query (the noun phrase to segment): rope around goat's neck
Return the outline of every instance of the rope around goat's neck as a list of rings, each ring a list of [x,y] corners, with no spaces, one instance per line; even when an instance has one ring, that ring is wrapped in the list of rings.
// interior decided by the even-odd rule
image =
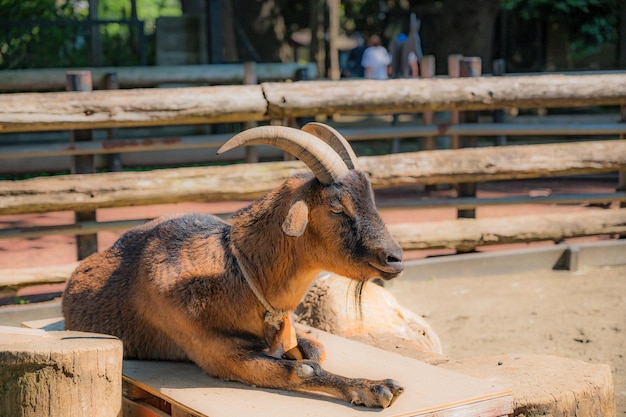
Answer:
[[[264,318],[265,323],[280,331],[281,325],[288,316],[288,311],[273,308],[261,292],[256,286],[252,280],[248,272],[241,262],[238,249],[233,244],[233,254],[240,270],[247,284],[256,297],[266,310]]]

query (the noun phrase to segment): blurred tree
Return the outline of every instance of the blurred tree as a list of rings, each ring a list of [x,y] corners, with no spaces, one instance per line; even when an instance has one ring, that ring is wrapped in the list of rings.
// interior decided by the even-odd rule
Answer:
[[[502,5],[504,9],[513,11],[525,20],[540,19],[565,25],[568,29],[569,51],[571,59],[579,59],[598,52],[603,45],[609,42],[614,42],[618,40],[618,0],[502,0]]]
[[[90,66],[89,51],[89,4],[87,0],[48,0],[28,1],[0,0],[0,69]],[[102,37],[103,65],[138,65],[138,38],[126,24],[110,23],[98,25]],[[181,15],[180,0],[136,0],[138,20],[145,22],[144,32],[149,35],[153,32],[156,18],[163,15]],[[99,4],[98,17],[103,20],[126,20],[132,17],[130,0],[100,0]]]
[[[617,29],[619,0],[477,0],[471,1],[443,0],[341,0],[341,31],[348,36],[356,31],[381,34],[386,42],[407,28],[409,12],[417,12],[418,17],[425,15],[435,23],[422,20],[422,31],[431,30],[427,37],[422,37],[425,53],[436,54],[440,73],[449,53],[458,53],[480,57],[486,62],[491,62],[494,32],[498,14],[502,8],[526,19],[534,18],[567,25],[570,51],[575,59],[596,52],[604,43],[618,41]],[[326,0],[136,0],[138,19],[145,22],[145,33],[151,35],[157,16],[181,14],[185,4],[195,4],[202,7],[211,2],[218,2],[222,10],[223,24],[222,40],[231,53],[227,60],[271,62],[292,60],[289,45],[292,33],[311,27],[312,4],[324,6]],[[16,68],[58,66],[76,66],[88,64],[86,51],[88,31],[79,26],[59,26],[53,31],[47,26],[32,24],[28,26],[0,26],[0,68]],[[0,0],[0,25],[8,15],[11,19],[84,20],[88,17],[88,0],[50,0],[28,1]],[[102,31],[105,65],[124,65],[135,64],[127,25],[104,25]],[[100,19],[131,19],[131,0],[99,0],[99,15]],[[323,27],[328,25],[322,12],[318,21]]]
[[[70,62],[74,61],[81,65],[87,64],[85,33],[75,26],[66,25],[54,27],[43,20],[55,20],[73,18],[83,18],[88,15],[87,2],[78,0],[69,0],[62,2],[51,0],[30,1],[20,2],[12,0],[0,0],[0,15],[3,19],[0,23],[0,69],[26,68],[51,66],[52,62]],[[14,23],[5,20],[9,16]],[[38,19],[30,23],[26,21],[32,19]]]

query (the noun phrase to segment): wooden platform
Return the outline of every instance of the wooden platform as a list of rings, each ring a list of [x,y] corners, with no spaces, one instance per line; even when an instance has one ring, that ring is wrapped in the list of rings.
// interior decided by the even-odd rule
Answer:
[[[350,377],[362,377],[374,379],[394,378],[405,387],[405,393],[389,408],[382,410],[353,406],[336,400],[317,397],[312,395],[252,387],[235,382],[228,382],[210,377],[192,363],[124,360],[123,373],[125,400],[125,416],[161,416],[165,415],[202,417],[241,416],[269,417],[292,416],[371,416],[373,412],[379,417],[392,416],[501,416],[513,413],[513,404],[511,391],[487,381],[429,365],[410,358],[312,329],[313,334],[326,346],[328,358],[324,365],[327,370]],[[58,321],[29,322],[24,325],[48,329],[58,328]]]

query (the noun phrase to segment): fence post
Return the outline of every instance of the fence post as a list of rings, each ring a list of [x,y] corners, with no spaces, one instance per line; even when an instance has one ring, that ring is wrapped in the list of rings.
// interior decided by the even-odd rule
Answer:
[[[494,59],[492,69],[493,76],[503,76],[505,72],[505,59]],[[494,123],[504,123],[504,110],[499,109],[494,111],[493,115],[493,119]],[[498,146],[502,146],[506,145],[507,139],[506,135],[500,135],[496,136],[495,145]]]
[[[420,64],[420,74],[422,78],[433,78],[435,75],[435,56],[431,55],[426,55],[422,57]],[[435,149],[435,137],[426,137],[422,139],[423,143],[422,150],[431,150]],[[433,125],[434,111],[422,112],[422,120],[424,125]]]
[[[76,91],[89,92],[93,90],[91,71],[68,71],[66,74],[66,91]],[[97,234],[77,236],[77,254],[78,260],[83,259],[92,254],[98,252],[97,241]],[[74,174],[88,174],[95,173],[95,159],[93,155],[78,155],[72,157],[71,164],[71,172]],[[92,130],[76,130],[70,131],[70,140],[72,143],[79,142],[93,141],[93,134]],[[96,221],[96,211],[82,211],[80,212],[75,212],[75,221]]]
[[[121,153],[112,153],[108,155],[108,167],[109,171],[114,172],[121,172],[122,168]],[[105,88],[108,90],[115,90],[119,89],[119,81],[117,73],[107,73],[104,78],[105,84]],[[117,128],[112,128],[107,130],[107,140],[111,140],[115,139]]]
[[[460,77],[477,77],[481,76],[482,66],[480,57],[466,57],[460,60]],[[476,183],[460,183],[458,186],[458,197],[476,197]],[[460,147],[475,147],[479,144],[476,136],[461,136],[459,142]],[[477,120],[478,113],[473,111],[465,111],[460,114],[460,120],[464,123],[475,123]],[[475,218],[475,209],[463,209],[458,211],[457,218]]]
[[[626,169],[623,169],[618,172],[617,185],[617,191],[622,191],[626,192]],[[620,122],[626,123],[626,104],[622,104],[620,107]],[[620,204],[620,208],[626,208],[626,201],[622,201]],[[622,134],[618,137],[622,140],[626,140],[626,135]]]
[[[244,78],[243,83],[246,85],[254,85],[258,83],[258,80],[255,62],[244,62]],[[254,146],[246,146],[245,149],[245,157],[247,163],[255,163],[259,162],[259,158],[258,147]],[[252,121],[248,121],[244,123],[244,129],[249,129],[254,127],[258,124]]]
[[[448,56],[448,74],[449,78],[460,78],[460,62],[463,58],[463,54],[452,54]],[[459,124],[459,111],[455,110],[450,110],[450,118],[449,122],[451,125],[455,124]],[[459,136],[455,134],[454,135],[450,135],[450,149],[459,149]]]

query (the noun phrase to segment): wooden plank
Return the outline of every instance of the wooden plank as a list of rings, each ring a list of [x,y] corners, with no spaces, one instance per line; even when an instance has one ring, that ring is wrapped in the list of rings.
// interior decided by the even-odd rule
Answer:
[[[495,385],[489,382],[431,366],[416,360],[336,336],[313,328],[303,327],[311,332],[327,348],[328,358],[324,364],[325,369],[339,374],[376,379],[394,378],[404,385],[406,391],[391,407],[381,411],[376,411],[379,416],[435,416],[479,415],[484,417],[506,415],[512,412],[512,399],[510,390]],[[302,415],[311,416],[348,416],[370,415],[371,408],[349,406],[341,401],[316,397],[310,395],[279,390],[257,388],[235,382],[225,381],[210,377],[192,363],[125,360],[123,364],[124,395],[131,399],[144,399],[152,395],[191,415],[216,417],[242,415],[269,416],[273,417],[299,415],[298,410],[306,410]],[[50,330],[58,328],[64,321],[60,318],[22,323],[23,327]]]
[[[78,92],[30,93],[0,95],[0,132],[42,131],[76,129],[88,129],[181,124],[219,123],[254,120],[263,120],[266,116],[267,103],[260,86],[216,86],[206,87],[157,89],[111,90],[104,91]]]
[[[500,244],[525,243],[536,241],[561,241],[568,238],[604,235],[626,235],[626,209],[612,210],[603,210],[599,209],[573,213],[552,213],[540,215],[518,216],[502,218],[469,219],[422,223],[391,224],[387,227],[404,250],[455,249],[472,249],[477,247]],[[69,265],[8,269],[0,270],[0,286],[23,286],[36,284],[65,282],[78,264],[74,263]]]
[[[623,103],[626,99],[626,74],[607,74],[603,75],[554,75],[489,77],[444,79],[440,78],[428,79],[363,80],[319,81],[288,83],[264,83],[263,87],[269,106],[269,113],[272,118],[307,116],[320,114],[395,113],[415,113],[427,111],[462,110],[489,110],[511,107],[522,108],[545,107],[568,107]]]
[[[431,366],[415,360],[313,329],[313,333],[327,348],[328,358],[324,365],[326,369],[339,374],[376,379],[394,378],[405,386],[405,392],[390,408],[375,411],[377,416],[472,416],[497,416],[510,414],[512,410],[512,400],[510,391],[489,382]],[[223,381],[207,376],[197,366],[188,363],[124,361],[123,370],[124,380],[166,400],[171,404],[196,415],[212,417],[246,415],[279,417],[300,415],[315,416],[348,416],[371,415],[372,410],[353,406],[331,399],[324,399],[301,393],[255,388],[234,382]]]
[[[532,197],[475,198],[418,199],[410,200],[378,202],[378,210],[385,210],[403,208],[412,208],[416,209],[445,207],[450,208],[472,208],[490,206],[496,206],[520,204],[567,204],[572,205],[595,204],[605,204],[613,202],[626,203],[626,191],[616,193],[582,194],[568,194]],[[71,224],[50,226],[40,226],[0,229],[0,239],[25,238],[33,238],[56,235],[77,236],[96,232],[126,230],[143,224],[151,220],[149,217],[130,220],[106,221],[84,221]],[[610,221],[602,225],[600,229],[588,228],[584,230],[585,236],[590,235],[606,234],[610,229],[618,225]],[[19,268],[21,269],[3,271],[7,276],[22,275],[22,270],[29,268]],[[225,219],[230,218],[232,212],[227,213],[211,213]],[[0,275],[0,286],[4,280]],[[542,236],[539,231],[538,237]]]
[[[192,65],[179,66],[175,65],[165,65],[153,66],[80,68],[88,70],[92,73],[94,88],[105,88],[105,76],[109,73],[117,73],[119,80],[120,88],[141,88],[154,87],[165,84],[242,84],[244,77],[244,65],[237,63],[230,64]],[[15,91],[30,92],[48,90],[61,90],[65,88],[65,73],[73,68],[51,68],[47,69],[34,69],[4,70],[0,71],[0,91]],[[306,68],[310,78],[317,78],[317,67],[312,63],[256,63],[257,78],[262,82],[292,79],[299,68]]]
[[[18,268],[4,269],[0,271],[0,287],[12,286],[16,285],[20,286],[37,284],[65,282],[77,266],[77,262],[65,265],[26,268]]]
[[[124,397],[122,399],[122,413],[123,417],[170,417],[170,415],[149,404],[144,403],[130,400]]]
[[[34,213],[69,210],[90,210],[99,208],[200,201],[216,201],[247,200],[257,198],[277,186],[291,175],[307,171],[302,163],[293,161],[256,164],[247,164],[155,170],[147,172],[124,172],[93,174],[86,176],[74,175],[36,178],[18,181],[0,181],[0,215]],[[451,150],[437,150],[358,158],[361,169],[370,174],[370,180],[374,188],[398,187],[407,185],[487,181],[610,172],[626,168],[626,140],[474,148]]]
[[[55,317],[53,318],[35,320],[23,322],[21,323],[21,327],[31,329],[38,329],[46,331],[64,331],[64,319],[61,317]]]
[[[538,215],[513,216],[500,218],[466,219],[425,223],[394,224],[387,226],[404,250],[439,249],[454,249],[464,251],[472,250],[479,246],[499,244],[524,243],[536,241],[561,241],[567,238],[601,235],[626,235],[626,209],[608,210],[599,209],[572,213],[553,213]]]
[[[181,89],[146,89],[111,91],[96,91],[90,94],[70,93],[26,93],[0,95],[0,132],[42,131],[74,129],[256,121],[300,117],[322,114],[394,113],[454,110],[491,110],[501,108],[565,107],[620,104],[626,101],[626,74],[570,76],[558,75],[445,79],[354,80],[330,81],[305,81],[289,83],[265,83],[258,86],[230,86],[196,87]]]

